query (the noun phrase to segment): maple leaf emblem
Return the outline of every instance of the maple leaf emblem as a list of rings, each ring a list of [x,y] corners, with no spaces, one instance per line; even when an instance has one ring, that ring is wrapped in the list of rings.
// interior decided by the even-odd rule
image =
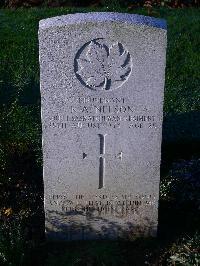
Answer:
[[[82,83],[88,87],[95,90],[97,89],[108,90],[119,88],[128,78],[131,72],[131,67],[132,67],[130,54],[128,53],[120,43],[115,43],[109,47],[107,45],[99,43],[97,40],[93,40],[85,47],[86,51],[77,58],[76,57],[77,64],[77,68],[76,72],[77,76]]]

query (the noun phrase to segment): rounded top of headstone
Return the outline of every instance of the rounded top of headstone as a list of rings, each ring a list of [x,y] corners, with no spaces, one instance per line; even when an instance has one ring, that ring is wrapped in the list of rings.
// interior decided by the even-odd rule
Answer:
[[[130,24],[139,24],[157,28],[166,29],[167,27],[166,21],[163,19],[159,19],[151,17],[134,14],[121,13],[111,12],[92,12],[88,13],[78,13],[66,15],[59,16],[51,18],[41,20],[39,23],[39,28],[42,29],[46,29],[52,27],[61,27],[67,25],[84,23],[91,22],[106,22],[104,21],[118,22]]]

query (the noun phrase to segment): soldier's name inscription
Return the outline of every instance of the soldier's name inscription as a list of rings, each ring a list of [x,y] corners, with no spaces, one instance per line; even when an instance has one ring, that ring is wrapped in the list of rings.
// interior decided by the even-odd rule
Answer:
[[[64,129],[70,126],[74,128],[97,128],[99,129],[109,127],[115,128],[119,128],[123,125],[128,126],[128,128],[134,128],[138,129],[147,128],[156,128],[156,122],[158,122],[156,116],[154,115],[144,107],[142,112],[137,110],[134,105],[129,105],[124,98],[116,98],[86,97],[88,98],[81,97],[73,98],[66,99],[70,103],[67,110],[66,114],[61,114],[55,113],[51,119],[49,123],[49,127],[54,128]]]

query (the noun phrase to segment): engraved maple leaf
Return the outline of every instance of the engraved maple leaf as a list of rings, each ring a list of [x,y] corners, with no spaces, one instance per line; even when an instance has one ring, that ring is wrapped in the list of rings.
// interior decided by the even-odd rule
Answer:
[[[109,49],[106,45],[98,43],[97,41],[92,41],[89,45],[85,58],[81,58],[77,59],[78,64],[79,68],[77,74],[84,80],[85,84],[91,88],[98,88],[108,90],[114,87],[119,87],[130,73],[131,72],[130,55],[127,51],[124,50],[123,46],[119,43],[114,43]]]

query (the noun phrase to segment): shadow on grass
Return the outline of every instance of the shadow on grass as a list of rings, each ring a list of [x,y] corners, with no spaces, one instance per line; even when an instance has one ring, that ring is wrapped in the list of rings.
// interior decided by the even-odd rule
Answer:
[[[16,99],[21,106],[27,105],[40,104],[40,89],[39,82],[38,78],[34,77],[33,75],[29,77],[26,77],[25,73],[21,73],[21,76],[16,74],[15,80],[13,80],[13,77],[10,72],[11,72],[10,67],[11,67],[8,62],[3,62],[5,63],[4,67],[0,69],[1,70],[0,75],[0,106],[3,105],[8,105],[12,104]]]
[[[200,156],[200,111],[194,111],[189,113],[177,114],[172,114],[164,116],[163,127],[162,152],[161,176],[165,174],[169,169],[173,161],[177,159],[190,159],[193,157],[199,158]]]

